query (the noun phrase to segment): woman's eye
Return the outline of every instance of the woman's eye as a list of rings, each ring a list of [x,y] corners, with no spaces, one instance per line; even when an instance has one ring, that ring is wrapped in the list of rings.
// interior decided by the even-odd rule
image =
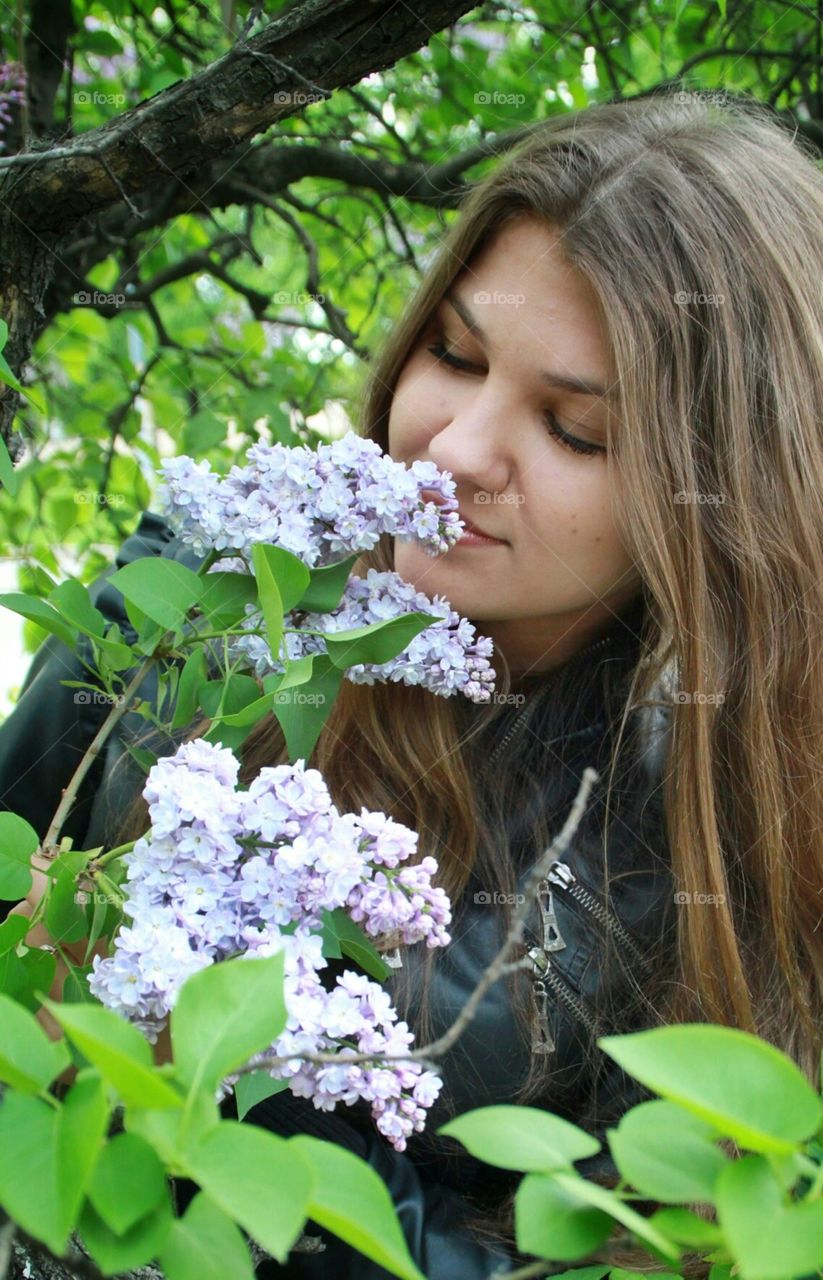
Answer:
[[[461,359],[453,355],[442,342],[437,342],[426,349],[439,360],[453,367],[463,369],[474,369],[475,367],[471,362]]]
[[[559,443],[579,454],[584,454],[589,456],[607,453],[605,446],[595,445],[582,440],[566,431],[561,427],[553,413],[547,410],[545,414],[545,420],[550,435],[557,439]],[[473,370],[478,368],[470,362],[454,356],[442,342],[439,341],[427,347],[428,351],[438,360],[454,368],[462,370]]]
[[[546,410],[546,424],[550,434],[560,442],[575,452],[589,455],[604,454],[608,451],[605,446],[594,445],[568,433],[560,426],[554,414]]]

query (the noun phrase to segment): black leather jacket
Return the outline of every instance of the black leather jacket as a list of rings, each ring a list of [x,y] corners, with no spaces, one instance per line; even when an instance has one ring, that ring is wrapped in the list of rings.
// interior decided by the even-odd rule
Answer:
[[[631,1106],[652,1096],[595,1047],[596,1036],[623,1029],[634,1006],[625,966],[641,985],[648,984],[673,934],[673,895],[662,809],[661,780],[668,738],[668,717],[647,709],[632,712],[643,736],[613,795],[607,846],[611,903],[607,912],[598,885],[602,865],[605,791],[615,711],[639,651],[640,602],[626,609],[602,635],[541,684],[544,694],[502,706],[496,719],[471,740],[472,759],[490,793],[508,769],[521,784],[520,801],[507,813],[506,827],[521,890],[538,853],[528,841],[532,807],[541,806],[555,834],[567,816],[586,764],[598,769],[601,779],[563,862],[575,878],[555,883],[553,898],[562,949],[553,952],[548,1019],[555,1050],[546,1057],[545,1093],[531,1102],[585,1125],[599,1137]],[[512,1102],[528,1070],[531,1046],[518,1031],[506,981],[492,985],[469,1027],[440,1063],[444,1086],[424,1129],[400,1155],[378,1134],[364,1106],[317,1113],[311,1104],[284,1091],[253,1109],[246,1118],[282,1133],[308,1132],[346,1145],[371,1163],[389,1187],[413,1256],[430,1280],[479,1280],[527,1261],[514,1251],[482,1240],[463,1221],[471,1212],[490,1212],[520,1178],[477,1162],[457,1142],[434,1133],[450,1117],[483,1105]],[[18,703],[0,728],[0,806],[22,814],[43,836],[64,787],[107,710],[105,700],[61,684],[59,680],[88,678],[75,656],[55,637],[48,638],[31,662]],[[476,873],[454,913],[451,945],[438,957],[430,997],[436,1035],[452,1023],[503,939],[503,918],[488,871]],[[123,744],[146,734],[146,721],[129,712],[88,776],[64,828],[80,849],[112,844],[125,805],[142,786],[143,776]],[[316,1280],[381,1280],[391,1274],[323,1231],[325,1251],[291,1254],[285,1267],[271,1262],[264,1273]],[[195,568],[199,559],[178,541],[160,517],[148,512],[117,554],[116,568],[148,553],[175,558]],[[106,583],[114,565],[90,588],[97,607],[131,636],[120,593]],[[601,1153],[576,1165],[583,1175],[605,1181],[617,1175],[606,1145]],[[623,1016],[624,1026],[612,1026],[595,1008],[598,999]],[[528,942],[540,941],[541,915],[535,901]],[[423,948],[405,948],[402,961],[415,973]],[[153,699],[157,675],[151,672],[140,692]],[[469,722],[479,709],[467,703],[462,713]],[[603,959],[609,940],[617,947],[608,964]],[[648,1025],[639,1009],[630,1026]]]

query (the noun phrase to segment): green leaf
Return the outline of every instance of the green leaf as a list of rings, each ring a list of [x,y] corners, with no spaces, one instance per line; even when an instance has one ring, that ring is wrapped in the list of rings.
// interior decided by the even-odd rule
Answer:
[[[251,1108],[260,1102],[286,1089],[290,1085],[287,1078],[275,1078],[268,1071],[249,1072],[241,1076],[234,1086],[234,1093],[236,1101],[238,1119],[243,1120]]]
[[[324,634],[323,638],[329,655],[334,665],[342,669],[361,664],[384,664],[402,652],[414,637],[441,618],[419,612],[412,612],[382,622],[361,627]]]
[[[611,1269],[609,1264],[597,1264],[597,1265],[571,1269],[558,1273],[552,1273],[552,1280],[602,1280],[602,1278],[610,1273]]]
[[[48,601],[69,624],[89,636],[96,637],[102,636],[107,622],[102,613],[93,605],[87,588],[77,579],[69,578],[56,586],[49,594]]]
[[[438,1133],[457,1138],[473,1156],[497,1167],[533,1172],[547,1172],[554,1169],[570,1168],[572,1162],[596,1154],[600,1149],[600,1143],[586,1132],[562,1118],[544,1110],[520,1106],[494,1105],[477,1109],[456,1117],[438,1129]]]
[[[649,1220],[654,1227],[679,1244],[695,1248],[711,1248],[723,1242],[721,1230],[712,1222],[707,1221],[691,1211],[683,1208],[667,1208],[656,1211]]]
[[[290,1149],[300,1151],[311,1165],[315,1179],[308,1206],[308,1216],[370,1259],[404,1280],[426,1280],[410,1254],[392,1199],[384,1182],[370,1164],[338,1145],[301,1134],[288,1140]]]
[[[85,1069],[78,1074],[58,1113],[56,1174],[57,1178],[61,1231],[68,1232],[75,1226],[86,1189],[103,1143],[110,1114],[102,1079],[96,1071]]]
[[[259,698],[259,687],[252,677],[233,672],[223,679],[210,680],[200,686],[198,696],[205,714],[214,719],[222,719],[224,715],[234,713],[247,707]]]
[[[248,1249],[242,1234],[231,1218],[203,1193],[199,1192],[189,1204],[182,1218],[174,1222],[158,1259],[166,1280],[254,1280],[254,1271]]]
[[[119,569],[109,577],[108,583],[120,591],[127,602],[131,602],[149,619],[168,630],[175,630],[185,617],[188,611],[200,598],[203,580],[190,569],[178,561],[153,557],[142,557]]]
[[[543,1174],[529,1173],[523,1179],[515,1196],[515,1229],[518,1250],[559,1261],[570,1261],[584,1256],[600,1246],[612,1232],[613,1220],[601,1209],[585,1203],[550,1177]]]
[[[15,470],[5,440],[0,436],[0,483],[10,497],[16,497],[20,481],[20,477]]]
[[[160,1110],[132,1107],[127,1111],[124,1123],[127,1130],[140,1136],[154,1149],[166,1166],[179,1166],[187,1143],[198,1142],[212,1129],[221,1123],[221,1114],[212,1091],[203,1090],[187,1098],[185,1110]],[[161,1070],[174,1071],[169,1063]]]
[[[53,1041],[40,1025],[35,1016],[7,995],[0,995],[0,1080],[25,1093],[35,1094],[45,1089],[71,1062],[64,1041]]]
[[[733,1138],[739,1145],[756,1151],[788,1153],[820,1128],[823,1115],[821,1101],[795,1063],[773,1045],[747,1032],[719,1025],[697,1023],[658,1027],[637,1033],[601,1038],[597,1044],[622,1067],[648,1087],[715,1126],[720,1135]]]
[[[0,382],[12,387],[15,391],[25,395],[26,390],[16,377],[10,367],[4,356],[0,354]]]
[[[88,1197],[100,1218],[116,1235],[122,1235],[137,1224],[139,1220],[157,1208],[167,1194],[165,1171],[155,1151],[145,1140],[133,1133],[119,1133],[107,1143],[99,1157],[87,1190]]]
[[[220,630],[231,627],[245,616],[245,605],[256,602],[257,596],[257,585],[252,574],[224,571],[214,569],[204,575],[199,607],[204,616],[208,619],[211,629]]]
[[[77,639],[77,631],[63,620],[53,607],[36,597],[18,592],[0,593],[0,604],[24,617],[29,619],[48,632],[55,635],[73,650]]]
[[[213,680],[201,685],[198,694],[201,706],[213,722],[205,736],[205,740],[212,743],[220,743],[236,752],[249,731],[229,723],[227,718],[252,707],[259,699],[259,687],[252,677],[232,672],[223,680]]]
[[[680,1260],[680,1253],[676,1246],[651,1225],[648,1219],[639,1214],[613,1192],[574,1173],[566,1173],[558,1170],[550,1175],[560,1186],[581,1201],[603,1211],[621,1223],[641,1241],[659,1251],[664,1257],[676,1262]]]
[[[631,1271],[620,1268],[613,1268],[610,1273],[610,1280],[646,1280],[646,1273]],[[681,1275],[668,1271],[654,1271],[655,1280],[682,1280]]]
[[[0,1109],[0,1151],[13,1154],[13,1158],[0,1158],[0,1204],[10,1218],[32,1236],[45,1243],[54,1254],[59,1255],[65,1250],[68,1233],[61,1228],[61,1209],[56,1180],[56,1162],[58,1119],[57,1110],[37,1098],[12,1091],[5,1092]]]
[[[310,570],[310,581],[303,594],[294,606],[302,612],[331,612],[339,604],[354,565],[360,557],[359,552],[339,562]]]
[[[344,672],[335,666],[327,654],[312,654],[313,669],[310,690],[316,702],[274,701],[272,708],[283,730],[290,762],[302,759],[308,762],[339,690]]]
[[[15,949],[19,943],[25,936],[31,926],[29,918],[15,914],[8,916],[0,926],[0,957]]]
[[[127,1106],[162,1108],[182,1108],[183,1098],[159,1073],[154,1063],[150,1046],[138,1030],[122,1018],[100,1005],[62,1004],[45,998],[44,1003],[72,1041],[88,1060],[96,1066],[105,1080],[112,1084]]]
[[[327,928],[334,931],[340,952],[353,960],[366,972],[381,983],[391,974],[392,969],[384,960],[360,926],[352,920],[345,908],[339,907],[326,915]]]
[[[31,856],[39,848],[39,836],[32,826],[21,817],[11,812],[0,812],[0,898],[11,901],[22,900],[32,886]]]
[[[20,952],[10,950],[0,957],[0,991],[31,1012],[36,1014],[41,1009],[41,1002],[35,991],[50,991],[53,984],[56,970],[56,955],[37,946]]]
[[[45,918],[47,930],[56,943],[63,944],[77,942],[85,937],[88,929],[84,902],[77,884],[77,874],[88,864],[89,854],[79,850],[72,850],[55,860],[54,867],[56,873],[49,895]]]
[[[171,1016],[171,1030],[176,1077],[190,1088],[216,1087],[225,1076],[271,1045],[285,1028],[287,1015],[283,994],[284,950],[271,956],[259,958],[242,956],[211,965],[190,976],[182,986]]]
[[[186,660],[181,672],[173,717],[171,723],[171,729],[183,728],[193,720],[198,704],[198,692],[201,684],[207,679],[207,667],[204,646],[201,644],[194,647]]]
[[[180,443],[180,451],[188,456],[199,457],[210,449],[223,442],[226,436],[227,427],[225,422],[208,410],[202,410],[190,418],[184,425]]]
[[[71,969],[65,980],[61,995],[61,1001],[65,1003],[98,1003],[88,987],[88,977],[93,971],[93,964],[88,964],[83,966],[76,966]]]
[[[185,1162],[188,1173],[220,1208],[241,1226],[277,1261],[282,1262],[299,1235],[306,1217],[314,1180],[312,1166],[290,1143],[261,1128],[232,1121],[223,1121],[199,1142],[186,1149]]]
[[[277,582],[275,572],[266,555],[267,548],[262,544],[254,544],[252,551],[252,558],[260,605],[266,629],[266,639],[273,658],[278,662],[280,657],[280,649],[283,633],[284,605]]]
[[[602,1280],[602,1278],[610,1273],[610,1268],[609,1264],[597,1264],[597,1265],[571,1269],[558,1273],[552,1273],[552,1280]]]
[[[609,1146],[621,1173],[637,1191],[646,1193],[657,1200],[677,1204],[692,1201],[713,1202],[715,1181],[729,1159],[714,1142],[715,1131],[713,1127],[676,1104],[656,1100],[640,1104],[626,1113],[615,1130],[609,1132]]]
[[[157,1208],[141,1219],[131,1228],[120,1236],[107,1226],[89,1202],[85,1202],[78,1226],[78,1230],[82,1240],[101,1272],[107,1276],[116,1275],[146,1265],[159,1255],[168,1237],[173,1221],[169,1194],[166,1190],[165,1198]]]
[[[720,1226],[744,1280],[792,1280],[796,1277],[804,1277],[823,1268],[823,1201],[803,1202],[786,1207],[782,1188],[763,1156],[753,1155],[730,1162],[718,1180],[716,1204]]]

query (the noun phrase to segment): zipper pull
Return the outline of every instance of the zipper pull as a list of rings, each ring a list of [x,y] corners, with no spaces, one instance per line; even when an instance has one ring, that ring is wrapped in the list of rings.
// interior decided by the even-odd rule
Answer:
[[[547,879],[562,887],[567,887],[576,880],[576,877],[568,864],[559,860],[555,860],[551,865],[547,874]]]
[[[534,1028],[531,1049],[532,1053],[539,1054],[548,1054],[554,1051],[555,1045],[549,1028],[547,1016],[547,992],[545,984],[540,980],[536,980],[533,985],[533,998],[536,1023]]]
[[[538,885],[537,895],[542,917],[543,935],[542,950],[551,953],[565,948],[566,944],[560,932],[556,915],[552,891],[547,878]]]

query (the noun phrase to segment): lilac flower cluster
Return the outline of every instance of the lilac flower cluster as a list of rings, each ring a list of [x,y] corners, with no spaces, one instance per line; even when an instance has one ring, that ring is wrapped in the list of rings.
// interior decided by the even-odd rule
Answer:
[[[424,1128],[425,1115],[443,1085],[439,1076],[413,1061],[390,1063],[386,1058],[408,1052],[414,1036],[392,1007],[388,992],[370,978],[347,969],[327,991],[318,974],[326,966],[320,933],[323,912],[342,907],[373,937],[387,934],[408,944],[423,941],[430,947],[448,945],[449,897],[431,882],[438,865],[432,857],[404,866],[417,849],[418,834],[378,812],[338,813],[320,773],[303,762],[262,769],[247,790],[237,790],[238,761],[230,750],[199,739],[183,744],[173,756],[160,759],[150,770],[144,791],[152,826],[123,859],[127,869],[127,899],[123,909],[135,922],[117,933],[113,955],[94,959],[88,985],[96,998],[137,1025],[154,1043],[186,979],[197,970],[233,956],[261,956],[285,950],[286,1029],[267,1052],[288,1059],[269,1071],[322,1110],[368,1098],[378,1128],[400,1152],[411,1134]],[[336,1052],[340,1062],[310,1064],[293,1055]],[[354,1053],[374,1054],[374,1065],[345,1062]],[[223,1081],[220,1096],[238,1078]]]
[[[370,569],[364,578],[351,576],[339,605],[329,613],[293,612],[286,616],[285,625],[296,629],[283,633],[284,656],[291,660],[310,654],[326,652],[323,638],[309,633],[309,628],[330,633],[360,627],[417,611],[438,615],[442,620],[425,628],[393,659],[381,664],[356,664],[346,669],[346,677],[354,683],[373,684],[376,679],[422,686],[444,698],[459,692],[475,702],[488,702],[497,675],[488,660],[494,648],[491,638],[475,636],[475,626],[455,612],[444,597],[429,598],[394,573]],[[258,676],[286,670],[283,662],[275,662],[265,636],[251,634],[229,641],[229,652],[233,658],[242,656]],[[244,629],[261,629],[262,617],[255,605],[247,605]]]
[[[208,460],[197,463],[185,455],[162,462],[158,500],[182,540],[204,555],[208,549],[233,550],[243,557],[258,541],[278,545],[298,556],[309,568],[321,567],[375,546],[383,532],[405,540],[418,540],[432,555],[447,551],[461,536],[463,525],[456,510],[453,481],[449,472],[440,472],[433,463],[417,460],[409,468],[385,455],[376,442],[349,432],[338,440],[312,448],[257,443],[248,449],[244,466],[234,465],[225,477],[212,473]],[[423,501],[423,490],[438,494],[441,501]]]
[[[0,152],[4,151],[5,145],[3,136],[6,126],[12,122],[12,115],[9,109],[9,104],[23,104],[25,100],[26,73],[22,64],[15,62],[5,62],[0,65]]]

